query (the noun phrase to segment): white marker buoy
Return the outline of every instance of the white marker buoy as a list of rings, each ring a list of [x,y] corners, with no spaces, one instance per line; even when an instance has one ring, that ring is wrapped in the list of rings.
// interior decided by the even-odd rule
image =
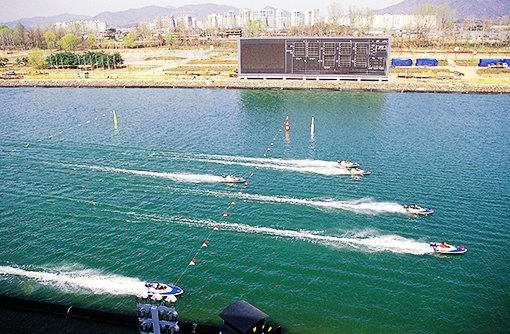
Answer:
[[[313,139],[314,135],[314,131],[315,129],[314,122],[314,118],[312,115],[311,122],[311,136]]]

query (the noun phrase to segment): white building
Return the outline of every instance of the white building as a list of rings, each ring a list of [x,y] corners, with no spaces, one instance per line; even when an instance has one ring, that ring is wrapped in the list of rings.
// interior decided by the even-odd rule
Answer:
[[[66,30],[71,30],[75,33],[79,34],[84,35],[91,33],[95,34],[99,33],[103,33],[106,29],[106,23],[102,21],[96,20],[81,20],[83,21],[59,22],[54,22],[54,24],[57,29],[62,28]]]
[[[276,11],[275,26],[280,29],[286,27],[286,18],[284,15],[284,11],[281,9],[277,9]]]
[[[229,10],[223,14],[223,26],[224,28],[228,28],[230,29],[236,27],[236,18],[235,14],[233,10]]]
[[[251,10],[249,9],[241,9],[239,10],[238,21],[238,26],[242,27],[246,27],[248,24],[250,20]]]
[[[209,14],[207,17],[207,27],[210,28],[219,28],[220,26],[220,19],[218,15],[216,14]]]
[[[307,26],[312,26],[317,23],[320,22],[320,18],[319,9],[315,8],[317,9],[309,9],[305,11],[305,13],[304,24]]]
[[[296,9],[292,9],[291,12],[291,17],[290,22],[291,26],[302,26],[303,24],[303,20],[302,15],[300,11]]]
[[[267,22],[267,26],[269,27],[273,27],[276,25],[275,10],[273,9],[266,9]]]

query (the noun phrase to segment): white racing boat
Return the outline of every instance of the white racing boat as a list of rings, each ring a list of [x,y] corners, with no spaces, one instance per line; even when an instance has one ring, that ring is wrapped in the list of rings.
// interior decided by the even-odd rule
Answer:
[[[342,167],[349,168],[355,168],[361,166],[356,162],[350,162],[346,160],[340,161],[338,159],[337,163]]]
[[[406,211],[408,213],[422,215],[428,215],[434,213],[434,210],[433,210],[429,208],[423,208],[415,204],[411,205],[403,205],[403,207]]]
[[[359,168],[355,167],[357,168],[348,168],[349,173],[352,175],[369,175],[372,173],[369,171],[363,170]]]
[[[146,283],[145,285],[148,289],[147,293],[150,297],[150,295],[171,296],[175,296],[179,295],[183,293],[183,290],[179,287],[167,284],[157,283]]]
[[[463,254],[467,252],[467,249],[462,246],[456,246],[448,244],[444,242],[440,242],[442,243],[430,243],[431,248],[433,249],[434,253],[449,254]]]
[[[227,183],[243,183],[247,181],[245,179],[240,177],[236,177],[233,175],[229,175],[225,176],[222,176],[223,180],[222,182]]]

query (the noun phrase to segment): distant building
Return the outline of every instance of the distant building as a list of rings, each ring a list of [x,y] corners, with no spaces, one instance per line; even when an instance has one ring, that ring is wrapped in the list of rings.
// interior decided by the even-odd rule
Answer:
[[[238,21],[238,26],[242,27],[246,27],[248,24],[250,20],[251,10],[249,9],[241,9],[239,10]]]
[[[284,11],[281,9],[277,9],[276,11],[275,26],[279,29],[285,28],[287,25],[286,23],[287,19],[284,15]]]
[[[210,28],[219,28],[220,26],[220,19],[219,15],[215,14],[209,14],[207,17],[207,27]]]
[[[303,19],[302,15],[300,11],[296,9],[292,9],[294,10],[291,10],[291,15],[290,22],[291,26],[302,26],[303,24]]]
[[[235,14],[233,10],[229,10],[223,14],[223,27],[231,29],[232,28],[236,27],[236,18]]]
[[[309,9],[305,11],[304,24],[307,26],[312,26],[320,21],[319,9]]]
[[[82,21],[60,22],[54,22],[54,24],[57,29],[62,28],[66,30],[70,30],[74,33],[84,35],[91,33],[95,34],[102,33],[106,31],[106,23],[102,21],[96,20],[84,20]]]

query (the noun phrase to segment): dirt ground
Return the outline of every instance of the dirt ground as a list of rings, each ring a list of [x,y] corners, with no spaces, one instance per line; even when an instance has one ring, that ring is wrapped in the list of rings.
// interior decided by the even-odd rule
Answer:
[[[102,50],[110,53],[119,52],[124,60],[124,65],[121,69],[105,68],[101,67],[89,72],[89,77],[93,79],[165,79],[207,77],[205,78],[227,80],[237,66],[237,49],[216,49],[212,47],[197,48],[179,49],[155,48]],[[510,84],[510,69],[500,70],[496,72],[486,71],[481,71],[477,64],[479,58],[510,58],[510,52],[488,53],[456,52],[432,51],[392,51],[391,58],[436,58],[442,66],[430,67],[402,67],[390,69],[389,82],[445,81],[486,84]],[[79,71],[75,69],[47,69],[39,70],[25,66],[21,67],[11,64],[18,58],[26,57],[29,52],[23,51],[8,53],[0,50],[0,57],[6,57],[12,63],[0,69],[0,73],[13,70],[24,75],[26,79],[71,79]],[[50,55],[51,51],[45,50],[44,56]]]

